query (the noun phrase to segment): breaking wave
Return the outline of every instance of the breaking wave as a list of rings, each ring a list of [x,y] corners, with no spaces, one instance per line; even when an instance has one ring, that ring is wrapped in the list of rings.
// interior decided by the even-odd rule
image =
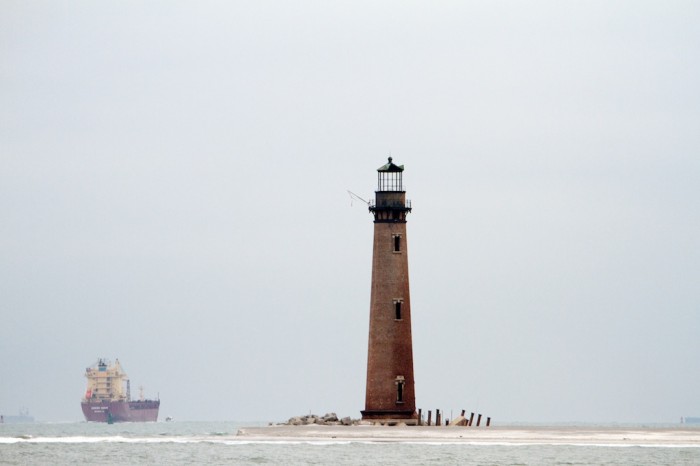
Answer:
[[[21,435],[10,437],[0,437],[0,444],[97,444],[101,443],[112,444],[197,444],[240,445],[312,445],[319,446],[356,444],[361,445],[394,444],[432,446],[457,445],[487,447],[510,447],[555,446],[613,448],[628,448],[632,447],[655,448],[700,448],[700,444],[639,442],[638,441],[607,443],[585,442],[547,441],[537,442],[507,441],[476,441],[472,440],[454,441],[443,441],[431,440],[427,441],[400,439],[379,439],[375,440],[369,439],[301,439],[297,440],[279,439],[248,439],[232,436],[227,438],[224,434],[218,433],[213,436],[197,436],[193,437],[177,436],[139,437],[117,436],[64,436],[60,437]]]

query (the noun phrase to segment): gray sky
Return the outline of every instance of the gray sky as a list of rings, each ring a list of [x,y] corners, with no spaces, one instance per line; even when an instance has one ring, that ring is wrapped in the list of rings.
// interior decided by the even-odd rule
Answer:
[[[358,416],[364,404],[373,218],[346,190],[372,199],[378,169],[390,154],[407,168],[403,179],[414,208],[408,223],[417,404],[422,409],[477,410],[499,421],[548,422],[568,421],[677,422],[681,415],[700,415],[700,85],[700,3],[692,1],[268,2],[0,1],[0,412],[11,415],[24,405],[40,420],[80,420],[85,368],[101,356],[119,358],[133,383],[162,398],[161,415],[194,420],[279,420],[309,412]]]

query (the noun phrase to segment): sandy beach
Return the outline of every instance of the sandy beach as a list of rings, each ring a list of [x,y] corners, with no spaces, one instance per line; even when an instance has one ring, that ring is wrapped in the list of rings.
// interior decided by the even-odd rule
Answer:
[[[295,426],[280,425],[276,426],[243,428],[238,431],[237,438],[258,441],[285,442],[347,441],[358,442],[461,443],[469,444],[546,445],[604,445],[635,446],[700,446],[700,429],[683,427],[581,427],[577,426],[555,427],[491,427],[487,428],[410,426],[392,427],[362,425],[358,426],[325,426],[317,425]]]

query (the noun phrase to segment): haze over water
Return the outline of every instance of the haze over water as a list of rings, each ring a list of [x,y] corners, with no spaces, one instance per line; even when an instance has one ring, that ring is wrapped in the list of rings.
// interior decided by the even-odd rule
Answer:
[[[347,189],[371,200],[379,167],[389,155],[405,167],[404,182],[413,209],[407,227],[417,407],[485,413],[496,422],[677,423],[682,416],[699,416],[700,292],[700,86],[700,7],[696,1],[567,1],[184,2],[4,0],[0,5],[0,411],[9,416],[24,406],[39,421],[80,421],[85,369],[99,357],[120,358],[135,387],[144,385],[146,397],[161,396],[161,414],[181,421],[243,419],[278,421],[309,412],[358,417],[364,401],[373,221],[363,204],[348,197]]]

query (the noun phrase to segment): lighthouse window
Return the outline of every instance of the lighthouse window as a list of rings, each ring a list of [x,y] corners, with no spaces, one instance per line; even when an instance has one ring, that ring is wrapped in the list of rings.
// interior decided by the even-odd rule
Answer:
[[[402,320],[402,302],[399,300],[395,301],[394,300],[395,314],[395,319],[398,320]]]
[[[393,236],[394,242],[394,252],[400,252],[401,250],[401,236],[399,235],[395,235]]]
[[[399,403],[403,403],[404,401],[404,388],[405,380],[403,376],[397,376],[396,381],[397,393],[397,397],[396,402]]]

